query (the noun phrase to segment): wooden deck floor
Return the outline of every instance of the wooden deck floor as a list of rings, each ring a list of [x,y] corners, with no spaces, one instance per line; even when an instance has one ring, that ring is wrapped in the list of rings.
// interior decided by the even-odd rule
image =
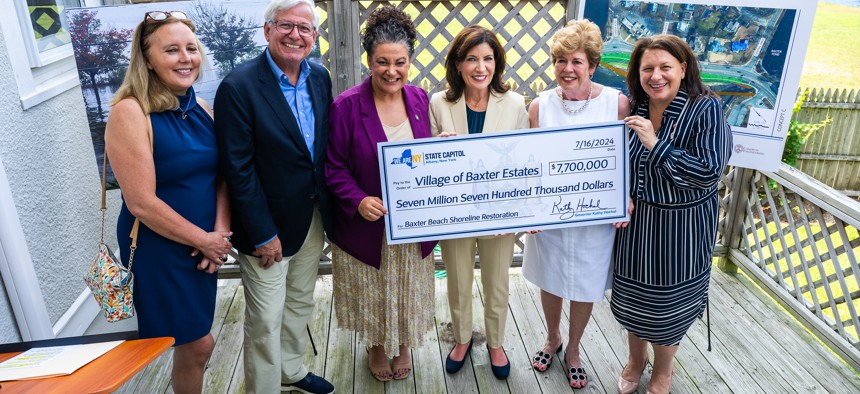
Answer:
[[[707,351],[707,334],[705,321],[697,321],[683,341],[676,359],[673,393],[855,393],[860,392],[860,375],[843,363],[745,278],[727,275],[714,268],[711,287],[712,351]],[[497,381],[490,372],[488,357],[480,327],[475,328],[477,339],[471,357],[465,368],[455,375],[444,373],[443,361],[453,343],[444,279],[436,280],[436,328],[423,347],[413,350],[413,373],[408,379],[384,384],[374,380],[367,371],[365,350],[352,333],[338,329],[331,301],[331,276],[320,276],[316,288],[316,307],[310,325],[319,354],[315,358],[310,348],[305,360],[310,370],[331,380],[339,393],[570,393],[561,362],[554,362],[550,371],[537,373],[530,366],[530,357],[543,343],[546,330],[540,309],[539,290],[525,281],[518,269],[511,269],[510,313],[504,344],[513,366],[508,381]],[[244,393],[241,352],[244,299],[241,283],[237,280],[228,280],[219,285],[215,324],[212,331],[217,343],[205,377],[205,393]],[[590,379],[588,388],[575,391],[591,393],[616,393],[616,381],[626,359],[626,334],[613,318],[607,302],[596,304],[582,343],[582,350]],[[169,351],[120,389],[119,393],[171,393]],[[480,292],[475,290],[473,313],[479,318],[483,313]],[[642,394],[650,372],[648,367],[639,388]],[[567,332],[566,311],[561,332]],[[476,278],[474,289],[479,290],[480,281]]]

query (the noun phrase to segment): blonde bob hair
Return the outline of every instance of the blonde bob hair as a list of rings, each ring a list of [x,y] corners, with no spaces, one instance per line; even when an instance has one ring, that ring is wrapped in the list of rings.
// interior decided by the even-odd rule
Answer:
[[[126,98],[133,98],[139,103],[145,114],[177,109],[179,108],[179,101],[175,95],[157,76],[153,70],[148,69],[146,55],[150,45],[150,36],[161,27],[173,23],[181,23],[187,26],[194,34],[196,29],[192,21],[188,19],[180,19],[170,16],[163,21],[145,20],[140,22],[134,30],[129,63],[123,82],[111,101],[111,106]],[[195,39],[201,58],[201,66],[195,81],[200,80],[206,60],[202,45],[195,34]]]
[[[580,49],[584,51],[589,64],[590,69],[598,66],[600,62],[603,45],[602,36],[598,25],[587,19],[569,21],[566,26],[560,29],[553,35],[552,42],[550,49],[552,63],[555,64],[558,59],[562,57],[573,53]]]

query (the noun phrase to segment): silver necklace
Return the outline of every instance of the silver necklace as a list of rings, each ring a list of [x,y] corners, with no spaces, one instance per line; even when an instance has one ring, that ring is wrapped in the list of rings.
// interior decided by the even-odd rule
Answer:
[[[591,99],[593,88],[593,83],[589,82],[589,90],[587,99],[581,107],[575,109],[573,108],[569,108],[563,96],[562,90],[559,86],[556,90],[558,96],[562,104],[563,110],[568,113],[573,114],[579,113],[585,109],[589,104]]]
[[[193,90],[192,89],[191,96],[185,109],[181,111],[181,117],[184,121],[187,117],[187,112],[190,108],[195,99],[195,94]]]

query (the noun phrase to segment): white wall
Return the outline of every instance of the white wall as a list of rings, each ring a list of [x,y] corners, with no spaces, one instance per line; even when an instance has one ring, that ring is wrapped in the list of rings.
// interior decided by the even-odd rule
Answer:
[[[4,284],[0,280],[0,343],[5,343],[21,341],[21,337],[18,331],[12,309],[7,296]]]
[[[97,249],[99,225],[99,200],[100,182],[80,88],[76,87],[25,111],[22,108],[9,56],[27,56],[23,53],[9,54],[0,30],[0,153],[40,287],[31,291],[40,291],[44,298],[53,325],[70,307],[85,287],[82,276],[95,256]],[[13,342],[20,340],[5,290],[0,282],[0,343]],[[106,226],[106,236],[110,245],[115,249],[115,221],[118,205],[118,193],[113,193]]]

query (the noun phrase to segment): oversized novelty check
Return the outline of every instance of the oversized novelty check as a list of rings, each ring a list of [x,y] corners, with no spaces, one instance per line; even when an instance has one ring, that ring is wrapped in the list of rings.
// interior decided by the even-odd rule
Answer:
[[[622,121],[588,125],[547,128],[382,143],[378,145],[383,201],[389,212],[384,218],[388,244],[495,234],[628,221],[628,195],[627,135]]]

